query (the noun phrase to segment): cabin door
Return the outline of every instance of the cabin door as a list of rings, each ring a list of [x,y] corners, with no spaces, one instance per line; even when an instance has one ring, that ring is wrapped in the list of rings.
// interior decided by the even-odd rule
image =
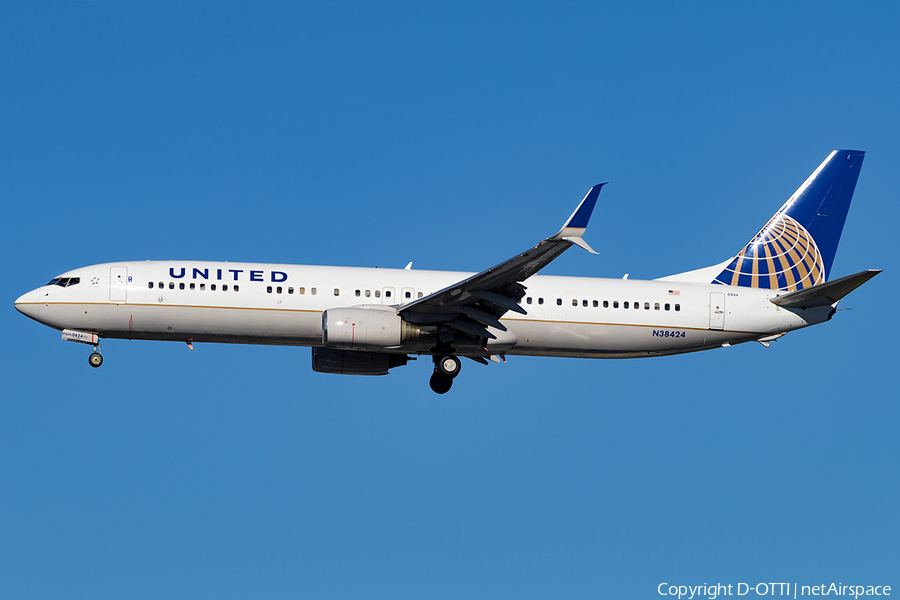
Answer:
[[[725,294],[723,293],[714,292],[710,294],[709,321],[709,329],[714,330],[724,330],[725,306]]]

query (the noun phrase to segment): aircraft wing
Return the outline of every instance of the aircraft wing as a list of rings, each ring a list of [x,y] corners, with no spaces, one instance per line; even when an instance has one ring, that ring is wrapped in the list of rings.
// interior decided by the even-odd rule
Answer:
[[[769,300],[775,304],[787,308],[807,308],[833,305],[854,290],[881,272],[881,270],[871,269],[852,275],[848,276],[776,297]]]
[[[399,307],[398,312],[406,321],[417,324],[444,324],[453,329],[477,338],[496,338],[486,328],[493,327],[502,331],[507,329],[498,319],[509,310],[522,314],[527,311],[517,303],[523,296],[526,288],[520,283],[535,274],[574,244],[596,254],[582,238],[603,184],[599,184],[592,187],[560,231],[523,253],[495,266],[429,295]]]

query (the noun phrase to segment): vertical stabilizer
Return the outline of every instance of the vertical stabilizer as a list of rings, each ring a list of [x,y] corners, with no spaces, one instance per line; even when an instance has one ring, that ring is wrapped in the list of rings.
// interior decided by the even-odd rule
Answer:
[[[796,291],[827,281],[829,276],[837,248],[864,157],[864,152],[849,150],[834,150],[766,224],[734,258],[718,266],[664,278],[662,280],[703,281],[735,286]]]

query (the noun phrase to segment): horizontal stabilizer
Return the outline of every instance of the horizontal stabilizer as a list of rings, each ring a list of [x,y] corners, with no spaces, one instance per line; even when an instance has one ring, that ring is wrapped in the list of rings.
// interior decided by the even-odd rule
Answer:
[[[872,269],[790,293],[771,299],[772,303],[787,308],[807,308],[833,305],[851,292],[881,272],[877,269]]]

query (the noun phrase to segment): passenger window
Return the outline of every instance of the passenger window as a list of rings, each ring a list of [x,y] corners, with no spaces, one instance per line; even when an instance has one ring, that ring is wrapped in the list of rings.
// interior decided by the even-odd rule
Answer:
[[[380,290],[375,290],[375,296],[376,298],[380,298],[381,296],[381,294]]]
[[[222,291],[228,291],[228,286],[227,284],[223,284],[222,287]]]
[[[180,290],[184,290],[185,289],[185,285],[182,281],[180,284],[179,282],[179,288]]]
[[[630,307],[630,305],[628,301],[624,301],[626,302],[623,302],[623,308],[625,309],[629,309]]]
[[[609,308],[609,302],[608,300],[604,300],[603,303],[603,307],[605,308]]]
[[[211,284],[210,286],[210,290],[212,291],[216,291],[216,284]]]
[[[314,287],[310,289],[311,295],[316,295],[317,293],[317,288]]]
[[[272,286],[267,286],[267,293],[272,293],[273,289]]]
[[[561,298],[557,298],[556,304],[559,306],[563,305],[562,304],[562,300]]]
[[[276,292],[277,294],[281,294],[282,292],[282,288],[281,286],[277,286],[276,288]]]
[[[233,287],[233,291],[236,292],[240,291],[239,290],[239,287],[236,283]]]
[[[583,307],[587,307],[588,305],[588,299],[587,301],[586,299],[582,301],[582,305]],[[595,302],[595,307],[596,305],[596,300]]]
[[[544,299],[539,297],[538,300],[538,304],[541,305],[544,303]]]
[[[680,304],[675,304],[674,307],[676,312],[680,311]]]
[[[369,289],[365,290],[365,297],[367,298],[371,297],[371,290],[367,290]]]
[[[175,288],[174,282],[170,282],[169,285],[169,289],[170,289],[174,290]]]
[[[593,307],[596,308],[599,306],[599,302],[597,300],[593,300]]]
[[[199,285],[201,291],[204,291],[206,286],[205,283],[200,283],[200,287]]]
[[[298,290],[298,294],[301,295],[305,295],[305,287],[299,287]]]
[[[654,309],[657,311],[661,310],[660,309],[660,305],[659,303],[655,303],[654,305]]]
[[[617,308],[619,307],[619,303],[618,301],[614,301],[613,304],[613,308]],[[626,307],[627,309],[627,306]]]
[[[164,283],[163,282],[159,282],[158,284],[158,288],[161,289],[165,288],[164,287]]]
[[[356,297],[360,297],[361,295],[361,290],[357,289],[355,291],[355,295]]]
[[[291,295],[294,293],[294,289],[293,287],[289,287],[288,290],[288,294]]]
[[[196,286],[196,285],[193,281],[189,286],[191,290],[195,290]]]
[[[339,296],[340,294],[340,290],[337,288],[335,288],[334,291],[334,296]]]
[[[422,293],[424,292],[418,292],[417,294],[417,298],[422,298],[424,294]]]
[[[577,307],[578,306],[578,302],[577,299],[573,299],[572,302],[573,307]]]
[[[634,309],[640,309],[640,304],[639,302],[635,302],[633,305]]]
[[[649,310],[650,308],[650,304],[649,302],[645,302],[644,304],[644,308],[645,310]]]
[[[664,310],[666,311],[670,311],[670,305],[671,304],[667,303],[664,306]]]
[[[390,298],[391,296],[391,292],[390,290],[386,290],[385,292],[385,296],[386,298]]]
[[[148,287],[153,290],[154,284],[152,281],[148,283]]]
[[[527,297],[526,300],[526,304],[531,305],[532,303],[532,299],[531,297]]]
[[[405,297],[406,299],[410,299],[412,296],[411,292],[407,291],[405,293]]]

